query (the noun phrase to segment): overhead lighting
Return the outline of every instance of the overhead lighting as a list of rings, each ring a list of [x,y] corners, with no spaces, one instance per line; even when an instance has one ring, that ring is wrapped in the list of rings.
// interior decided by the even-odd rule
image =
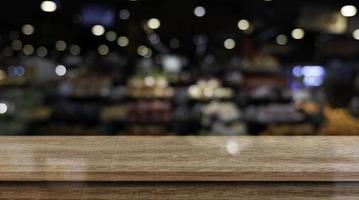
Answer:
[[[152,50],[149,48],[143,45],[142,45],[138,47],[137,51],[138,55],[148,58],[152,56]]]
[[[48,51],[46,47],[40,47],[36,50],[36,54],[40,57],[46,57],[48,53]]]
[[[147,25],[149,28],[155,30],[153,29],[157,29],[159,28],[161,24],[159,20],[160,19],[154,18],[152,18],[147,21]]]
[[[352,17],[356,15],[357,13],[357,8],[353,5],[346,5],[342,7],[340,11],[341,11],[341,14],[345,17]]]
[[[282,45],[286,45],[288,41],[288,39],[286,35],[282,34],[281,34],[277,36],[276,39],[277,44]]]
[[[58,51],[62,51],[66,50],[67,46],[66,42],[62,40],[60,40],[55,43],[55,47]]]
[[[324,81],[324,77],[326,73],[324,67],[320,66],[303,66],[302,69],[302,73],[304,77],[303,81],[304,85],[311,87],[315,87],[320,86],[322,85]]]
[[[103,56],[107,55],[109,52],[109,47],[107,45],[103,44],[99,46],[98,49],[98,54],[102,55]]]
[[[4,114],[8,111],[8,107],[6,103],[0,103],[0,114]]]
[[[19,40],[14,40],[12,43],[12,48],[16,51],[17,51],[21,50],[23,45],[21,41]]]
[[[125,47],[129,45],[129,39],[125,36],[120,36],[117,41],[117,44],[121,47]]]
[[[128,20],[130,17],[130,13],[127,9],[123,9],[119,11],[119,16],[121,20]]]
[[[198,6],[196,7],[195,7],[194,11],[193,11],[195,16],[197,17],[201,17],[205,16],[206,12],[206,9],[202,6]]]
[[[7,71],[8,71],[9,76],[24,76],[25,74],[25,68],[22,66],[10,66]]]
[[[55,71],[56,75],[60,76],[64,76],[66,74],[67,70],[65,66],[63,65],[58,65],[55,69]]]
[[[359,29],[355,29],[357,30],[354,30],[352,36],[353,34],[353,38],[356,40],[359,40]]]
[[[117,38],[117,36],[116,32],[112,31],[108,31],[105,36],[107,38],[105,39],[111,42],[115,41]]]
[[[25,24],[22,28],[22,33],[25,35],[30,35],[34,34],[35,30],[33,26],[30,24]]]
[[[26,44],[25,46],[24,44],[23,50],[22,50],[24,54],[28,56],[34,53],[34,47],[32,45],[28,44]]]
[[[81,47],[78,45],[71,45],[70,48],[70,54],[74,56],[76,56],[80,54],[81,52]]]
[[[52,12],[56,11],[57,7],[56,3],[53,1],[43,1],[40,6],[42,11],[47,12]]]
[[[153,34],[148,35],[148,37],[147,37],[150,42],[155,45],[159,44],[161,41],[159,35],[155,33],[151,33]]]
[[[304,30],[299,28],[294,29],[291,33],[292,37],[295,39],[299,40],[304,38],[305,34]]]
[[[235,48],[236,44],[235,40],[231,38],[229,38],[225,40],[224,43],[224,47],[227,49],[231,49]]]
[[[243,31],[248,30],[250,27],[250,22],[248,20],[244,19],[243,19],[239,21],[238,24],[237,23],[239,29]]]
[[[94,25],[92,28],[92,33],[96,36],[101,36],[105,33],[105,29],[104,26],[100,25]]]
[[[302,74],[305,76],[324,76],[325,74],[325,70],[323,66],[303,66],[302,69]]]
[[[292,73],[295,77],[301,77],[303,75],[302,72],[302,67],[300,66],[295,66],[294,68],[293,66]]]

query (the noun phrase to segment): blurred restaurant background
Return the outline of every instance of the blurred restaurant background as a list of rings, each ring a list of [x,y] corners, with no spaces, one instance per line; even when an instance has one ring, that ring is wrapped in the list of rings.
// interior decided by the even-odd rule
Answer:
[[[354,135],[359,134],[359,23],[359,1],[329,0],[190,0],[63,0],[41,1],[5,0],[0,2],[0,135]]]

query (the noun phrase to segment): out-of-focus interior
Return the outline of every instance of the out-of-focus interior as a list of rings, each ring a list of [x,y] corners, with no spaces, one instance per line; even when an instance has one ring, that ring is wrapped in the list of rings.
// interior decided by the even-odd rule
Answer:
[[[359,1],[322,0],[214,0],[193,1],[169,0],[84,0],[8,1],[0,1],[0,135],[355,135],[359,134],[359,18]]]

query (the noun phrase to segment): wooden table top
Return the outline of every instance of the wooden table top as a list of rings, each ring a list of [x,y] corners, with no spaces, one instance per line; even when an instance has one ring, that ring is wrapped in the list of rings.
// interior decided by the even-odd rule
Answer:
[[[298,137],[294,136],[284,137],[272,137],[268,136],[252,137],[206,137],[202,136],[180,137],[148,137],[114,136],[112,137],[0,137],[0,181],[359,181],[359,137]]]

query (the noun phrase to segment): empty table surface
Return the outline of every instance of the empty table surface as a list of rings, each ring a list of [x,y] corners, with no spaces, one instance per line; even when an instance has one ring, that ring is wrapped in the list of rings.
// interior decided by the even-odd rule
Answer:
[[[178,136],[121,136],[95,137],[0,137],[0,181],[359,181],[359,137],[330,137],[326,136],[310,137],[293,136],[285,137],[280,136],[276,137],[265,136],[253,137]]]

